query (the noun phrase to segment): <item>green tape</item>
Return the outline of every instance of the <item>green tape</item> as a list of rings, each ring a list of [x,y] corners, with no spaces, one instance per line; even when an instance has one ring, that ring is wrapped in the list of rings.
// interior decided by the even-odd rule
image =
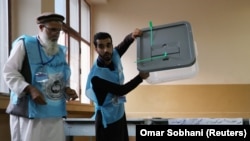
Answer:
[[[157,59],[166,58],[167,56],[167,52],[164,52],[164,54],[160,56],[152,57],[139,60],[138,60],[134,63],[138,63],[150,61]]]
[[[152,21],[149,22],[150,32],[150,44],[152,47],[153,43],[153,25]]]

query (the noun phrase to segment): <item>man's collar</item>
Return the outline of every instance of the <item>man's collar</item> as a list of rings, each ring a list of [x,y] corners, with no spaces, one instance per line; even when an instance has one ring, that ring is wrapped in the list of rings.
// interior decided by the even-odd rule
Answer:
[[[97,65],[100,67],[109,68],[110,70],[114,70],[114,65],[112,61],[111,62],[110,64],[106,65],[103,59],[99,56],[98,55],[97,61]]]

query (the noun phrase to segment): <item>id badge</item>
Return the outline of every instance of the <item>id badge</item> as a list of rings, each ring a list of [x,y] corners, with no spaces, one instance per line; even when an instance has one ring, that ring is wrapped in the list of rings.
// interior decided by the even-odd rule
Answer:
[[[112,101],[114,105],[116,105],[121,104],[126,102],[126,97],[124,96],[116,96],[114,97],[113,97]]]
[[[37,73],[35,74],[35,78],[36,82],[43,83],[48,81],[48,75],[44,66],[42,66],[42,67],[38,69]]]

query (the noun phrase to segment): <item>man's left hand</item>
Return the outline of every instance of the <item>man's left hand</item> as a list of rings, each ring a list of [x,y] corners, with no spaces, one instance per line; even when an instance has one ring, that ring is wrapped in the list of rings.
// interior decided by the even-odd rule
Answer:
[[[134,40],[137,36],[138,37],[142,35],[142,31],[140,29],[136,28],[132,34],[132,37]]]
[[[71,101],[72,101],[78,98],[78,96],[75,90],[71,89],[70,87],[66,87],[65,90],[66,95],[68,96],[68,100]]]

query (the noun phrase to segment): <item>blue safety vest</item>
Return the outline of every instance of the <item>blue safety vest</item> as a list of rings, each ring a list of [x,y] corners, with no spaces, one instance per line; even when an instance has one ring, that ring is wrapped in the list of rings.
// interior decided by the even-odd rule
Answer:
[[[31,85],[32,85],[41,91],[47,103],[46,105],[41,105],[37,104],[32,100],[30,95],[28,94],[25,96],[27,100],[20,100],[17,95],[17,94],[11,91],[11,102],[14,106],[20,104],[20,102],[27,102],[27,106],[26,109],[19,106],[19,112],[26,113],[28,118],[41,118],[62,117],[66,117],[67,113],[66,109],[65,90],[66,82],[68,82],[70,75],[70,69],[65,59],[65,55],[66,47],[59,44],[59,52],[51,57],[47,56],[41,46],[36,36],[30,36],[24,35],[20,37],[15,41],[17,41],[23,38],[26,51],[26,54],[28,58],[31,75]],[[39,79],[43,78],[45,77],[44,81],[40,81]],[[16,113],[11,113],[14,114]]]
[[[86,94],[88,98],[94,102],[95,108],[95,115],[92,117],[95,118],[98,109],[99,110],[101,111],[102,115],[103,126],[106,128],[108,124],[112,123],[120,119],[121,119],[124,114],[124,102],[126,101],[125,96],[122,96],[118,97],[111,93],[108,93],[103,104],[104,105],[98,105],[98,103],[95,92],[94,93],[92,85],[90,80],[94,77],[92,76],[97,76],[103,79],[113,82],[113,83],[122,84],[124,83],[124,79],[123,68],[121,62],[120,57],[117,51],[114,49],[113,51],[112,60],[114,64],[115,68],[115,70],[111,72],[109,68],[100,67],[97,65],[97,61],[95,61],[88,77],[86,89]]]

